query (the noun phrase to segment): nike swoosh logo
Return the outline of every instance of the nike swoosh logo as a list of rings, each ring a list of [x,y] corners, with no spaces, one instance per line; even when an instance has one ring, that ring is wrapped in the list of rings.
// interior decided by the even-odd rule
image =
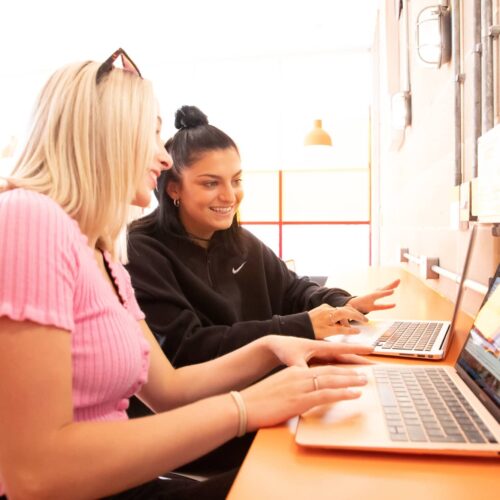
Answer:
[[[245,266],[246,262],[245,260],[239,267],[235,268],[233,266],[232,271],[233,272],[231,273],[236,274]]]

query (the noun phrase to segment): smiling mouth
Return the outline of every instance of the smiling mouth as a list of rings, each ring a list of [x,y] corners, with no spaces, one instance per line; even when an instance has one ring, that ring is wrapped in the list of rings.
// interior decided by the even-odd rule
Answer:
[[[211,207],[210,210],[211,210],[218,214],[228,214],[232,212],[233,211],[233,207]]]

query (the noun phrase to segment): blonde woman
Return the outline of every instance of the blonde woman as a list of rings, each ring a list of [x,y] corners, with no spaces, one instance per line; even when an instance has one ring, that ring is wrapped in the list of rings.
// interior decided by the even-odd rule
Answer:
[[[0,495],[21,499],[88,498],[225,498],[231,483],[232,473],[203,482],[174,479],[164,480],[157,477],[202,455],[230,439],[263,426],[274,425],[319,404],[358,397],[365,380],[354,371],[330,365],[307,367],[311,358],[334,362],[363,360],[356,355],[369,353],[371,348],[347,346],[270,335],[213,361],[174,370],[146,326],[124,268],[116,261],[115,246],[130,204],[146,206],[161,170],[171,167],[171,159],[162,146],[157,106],[151,86],[121,48],[102,64],[89,62],[70,65],[55,72],[41,92],[30,137],[0,199]],[[127,421],[128,398],[135,393],[158,414]],[[279,365],[292,365],[261,382],[250,385]],[[123,69],[114,65],[121,58]]]

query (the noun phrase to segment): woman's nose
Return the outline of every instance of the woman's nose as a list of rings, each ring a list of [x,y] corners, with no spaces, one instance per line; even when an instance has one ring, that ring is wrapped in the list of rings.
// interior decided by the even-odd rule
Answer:
[[[165,150],[163,150],[162,156],[160,160],[162,164],[162,170],[167,170],[173,167],[173,162],[172,158],[169,153]]]
[[[236,197],[234,188],[231,186],[225,186],[223,190],[221,191],[220,196],[221,199],[232,203],[235,201]]]

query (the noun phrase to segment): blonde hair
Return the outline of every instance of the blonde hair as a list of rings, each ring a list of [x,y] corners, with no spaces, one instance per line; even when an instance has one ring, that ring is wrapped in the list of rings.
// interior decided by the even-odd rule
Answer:
[[[96,85],[96,75],[100,64],[93,62],[67,65],[54,73],[41,92],[36,108],[30,137],[8,180],[10,186],[31,189],[47,195],[55,201],[73,218],[78,222],[82,232],[101,249],[109,251],[116,257],[116,245],[120,232],[127,222],[128,210],[137,188],[154,157],[157,108],[151,83],[130,72],[114,68]]]

